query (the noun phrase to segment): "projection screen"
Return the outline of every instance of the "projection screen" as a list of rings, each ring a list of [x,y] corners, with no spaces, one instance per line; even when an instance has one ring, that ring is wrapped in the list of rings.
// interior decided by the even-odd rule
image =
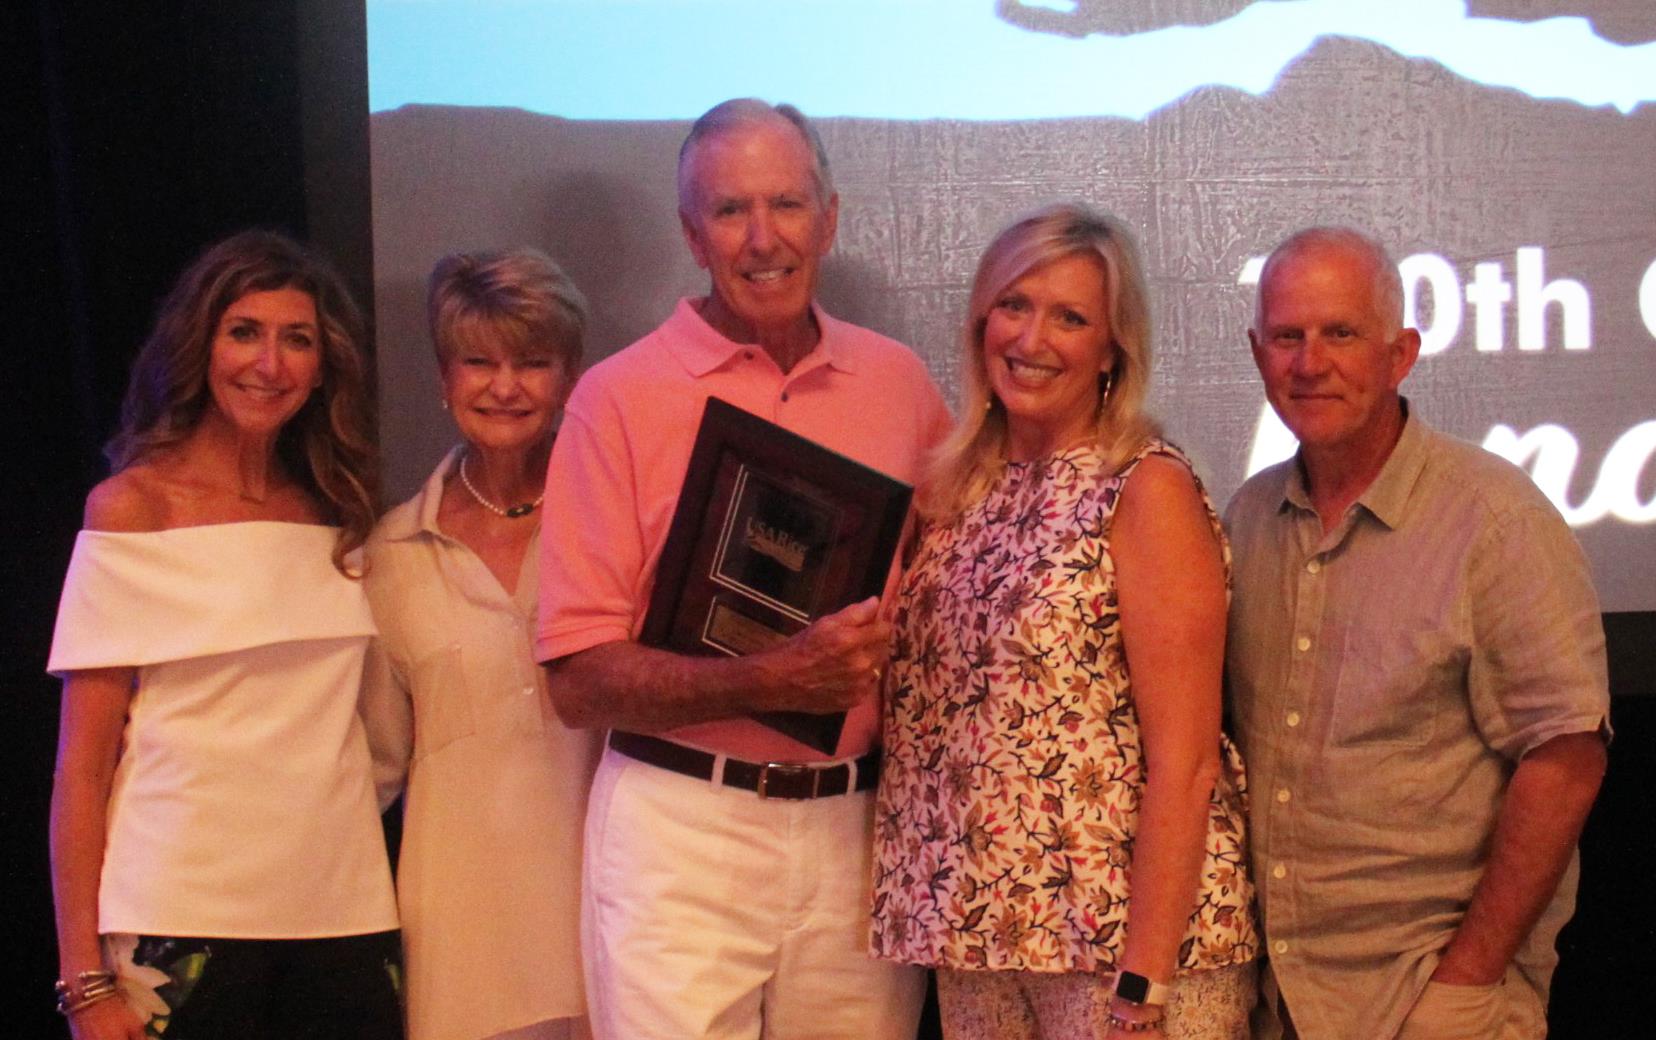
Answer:
[[[1656,54],[1656,8],[1645,1],[1271,0],[799,0],[786,4],[725,0],[369,0],[368,13],[376,309],[390,494],[409,495],[454,435],[442,417],[422,305],[425,272],[446,251],[530,244],[559,258],[594,304],[588,361],[617,350],[664,319],[676,299],[707,288],[681,240],[672,181],[676,151],[690,118],[729,96],[794,102],[820,122],[841,198],[840,231],[820,295],[830,312],[910,343],[953,397],[966,286],[983,245],[1012,218],[1050,199],[1081,199],[1123,217],[1141,237],[1155,303],[1155,409],[1222,503],[1249,473],[1292,452],[1294,443],[1266,407],[1245,343],[1259,259],[1288,231],[1318,222],[1370,228],[1393,247],[1406,285],[1407,318],[1424,336],[1423,356],[1404,388],[1421,416],[1524,465],[1586,545],[1605,610],[1656,610]]]

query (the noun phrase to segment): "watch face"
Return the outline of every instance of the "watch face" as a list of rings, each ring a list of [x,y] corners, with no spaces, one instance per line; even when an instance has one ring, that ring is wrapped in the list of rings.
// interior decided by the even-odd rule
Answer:
[[[1123,971],[1118,974],[1115,990],[1115,994],[1130,1003],[1141,1004],[1145,1002],[1149,994],[1150,981],[1145,977],[1132,972]]]

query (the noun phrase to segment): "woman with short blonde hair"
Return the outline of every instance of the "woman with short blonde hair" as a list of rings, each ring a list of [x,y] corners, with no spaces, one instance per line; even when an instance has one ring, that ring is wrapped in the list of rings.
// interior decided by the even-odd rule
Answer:
[[[429,282],[428,311],[446,407],[461,438],[415,497],[388,513],[369,541],[367,587],[393,681],[363,712],[385,777],[407,781],[398,884],[407,974],[408,1029],[411,1040],[575,1040],[586,1035],[578,929],[582,820],[599,735],[567,729],[551,710],[542,670],[531,655],[538,598],[538,550],[541,508],[566,508],[568,499],[543,486],[556,420],[580,370],[586,304],[556,263],[535,249],[446,255],[435,265]]]

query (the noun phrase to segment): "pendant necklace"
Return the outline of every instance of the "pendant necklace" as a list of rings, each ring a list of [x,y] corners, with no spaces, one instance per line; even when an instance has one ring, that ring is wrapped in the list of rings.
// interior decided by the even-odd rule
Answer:
[[[541,494],[532,502],[526,502],[506,507],[500,506],[484,497],[470,481],[466,466],[469,457],[469,453],[462,456],[459,468],[461,480],[465,488],[478,504],[500,516],[514,519],[529,515],[541,505],[545,497],[544,487]]]

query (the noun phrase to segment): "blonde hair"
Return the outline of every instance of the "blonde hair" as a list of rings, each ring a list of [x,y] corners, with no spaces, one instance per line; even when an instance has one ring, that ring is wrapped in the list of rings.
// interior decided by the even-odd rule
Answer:
[[[554,261],[537,249],[524,247],[499,251],[449,254],[435,264],[428,281],[427,309],[430,332],[439,364],[445,366],[470,345],[483,340],[497,343],[512,354],[552,357],[563,371],[566,382],[571,384],[581,369],[587,308],[583,295]]]
[[[982,254],[973,282],[963,338],[964,356],[960,422],[931,459],[917,499],[918,508],[928,519],[952,519],[981,498],[1006,466],[1007,424],[1005,411],[991,395],[983,339],[989,313],[1009,287],[1034,269],[1074,255],[1096,256],[1103,264],[1105,279],[1105,311],[1116,357],[1097,418],[1097,446],[1107,462],[1118,467],[1159,430],[1144,412],[1151,366],[1150,323],[1146,285],[1135,240],[1119,220],[1076,203],[1059,203],[1042,208],[1001,231]]]

